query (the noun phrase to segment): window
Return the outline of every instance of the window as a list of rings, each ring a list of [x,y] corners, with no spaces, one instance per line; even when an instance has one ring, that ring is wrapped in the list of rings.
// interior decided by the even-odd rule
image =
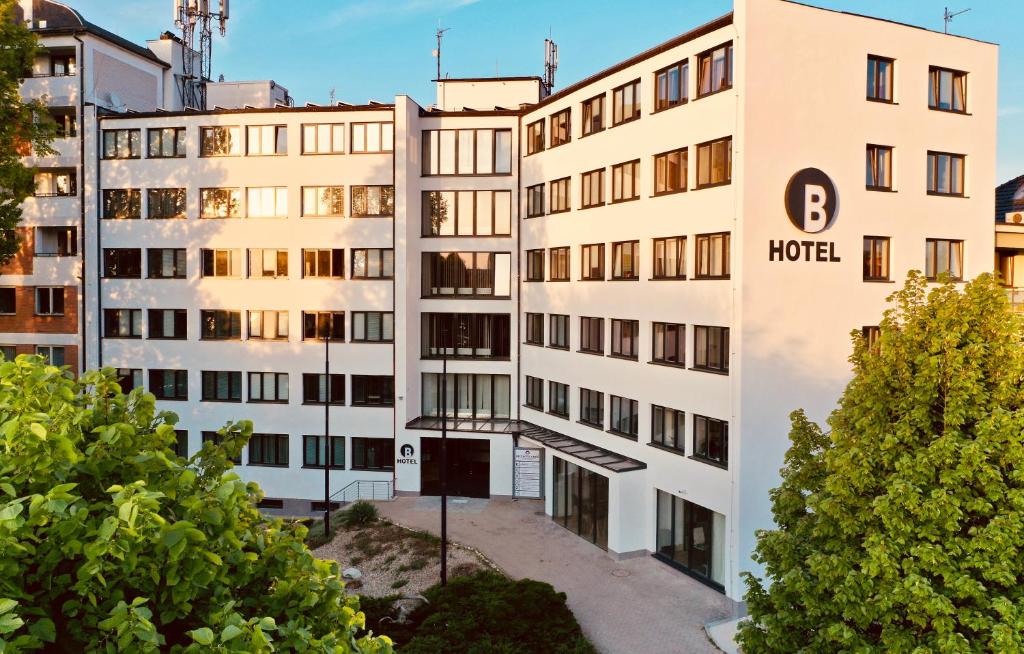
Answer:
[[[556,456],[552,458],[554,473],[552,483],[552,519],[571,532],[603,549],[607,549],[609,503],[608,478]]]
[[[381,217],[394,215],[394,185],[383,185],[365,186],[351,186],[351,209],[353,217]]]
[[[77,173],[70,169],[50,169],[48,170],[37,170],[34,177],[34,197],[68,197],[77,195]]]
[[[104,189],[103,194],[103,219],[139,219],[141,215],[141,191],[137,189]]]
[[[603,168],[581,174],[581,208],[586,208],[603,205],[604,203],[604,190],[603,188],[604,172]]]
[[[394,342],[394,312],[364,311],[352,313],[352,342]]]
[[[686,103],[688,99],[688,90],[689,68],[688,60],[684,60],[655,73],[656,90],[655,105],[656,112]]]
[[[302,154],[344,154],[345,126],[342,122],[334,124],[303,124],[302,129]]]
[[[893,81],[894,59],[873,55],[867,55],[867,99],[872,100],[893,103]]]
[[[201,320],[201,340],[239,340],[241,336],[241,315],[239,311],[216,310],[202,310],[200,314]]]
[[[584,388],[580,388],[580,414],[579,419],[581,423],[598,428],[603,429],[604,405],[603,407],[604,394],[594,390]]]
[[[182,248],[148,248],[147,253],[147,278],[154,279],[185,279],[187,275],[186,258],[186,250]]]
[[[224,156],[236,156],[241,154],[241,132],[239,126],[218,126],[214,127],[200,127],[200,157]]]
[[[303,373],[302,377],[303,391],[303,404],[326,404],[328,397],[328,384],[329,386],[329,400],[332,405],[345,405],[345,374],[332,374],[328,376],[324,374]]]
[[[697,189],[731,183],[732,161],[732,136],[698,145],[697,150],[698,157],[697,166]]]
[[[445,381],[448,403],[441,403],[441,375],[437,373],[422,373],[422,415],[436,417],[442,415],[442,407],[448,416],[471,419],[508,419],[511,415],[510,399],[511,393],[511,377],[507,375],[449,373]]]
[[[12,345],[0,345],[0,356],[2,356],[4,361],[14,361],[17,355],[16,350],[16,346]]]
[[[340,217],[344,215],[344,201],[345,195],[344,186],[316,186],[316,187],[302,187],[302,216],[309,217]]]
[[[188,430],[175,430],[176,439],[172,446],[173,451],[178,457],[188,458]]]
[[[640,104],[640,80],[638,79],[616,88],[612,91],[613,103],[613,108],[612,125],[614,126],[640,118],[641,109]]]
[[[476,175],[511,174],[511,154],[512,148],[511,129],[448,129],[446,130],[423,130],[423,175]]]
[[[351,128],[351,153],[374,153],[393,152],[394,146],[394,127],[392,122],[369,122],[365,123],[352,123]]]
[[[222,447],[223,437],[218,431],[201,431],[201,437],[202,447],[207,448],[206,444],[210,443],[215,446]],[[230,460],[237,465],[241,465],[241,454],[240,453],[236,456],[231,458]]]
[[[166,339],[185,340],[187,336],[187,309],[149,309],[148,314],[149,338],[154,339]]]
[[[613,395],[610,395],[610,407],[611,419],[609,431],[634,440],[638,439],[638,401]]]
[[[612,279],[619,280],[634,280],[639,278],[639,241],[627,241],[629,242],[612,243]]]
[[[604,250],[604,244],[581,245],[581,279],[589,281],[604,280],[604,265],[605,261]]]
[[[249,187],[247,193],[246,215],[251,218],[280,218],[288,216],[288,208],[287,187]]]
[[[475,252],[425,252],[422,256],[422,293],[424,297],[441,297],[454,296],[477,297],[485,296],[496,297],[508,297],[510,293],[511,275],[511,253]]]
[[[303,440],[303,467],[324,467],[327,457],[325,449],[325,436],[304,435]],[[329,466],[333,469],[345,469],[345,437],[330,436],[331,449]]]
[[[65,291],[64,287],[37,287],[35,290],[35,314],[42,316],[60,316],[64,315],[65,301]]]
[[[386,249],[374,248],[372,249],[355,249],[351,250],[352,274],[352,279],[392,279],[394,275],[394,249]]]
[[[117,129],[115,130],[103,130],[103,159],[126,159],[139,158],[141,154],[141,129]]]
[[[526,398],[525,403],[526,406],[540,411],[544,411],[544,399],[543,395],[544,383],[542,379],[527,375],[525,378],[525,384],[526,388],[525,393]]]
[[[288,340],[289,334],[288,312],[275,310],[249,310],[248,315],[248,338],[263,340]]]
[[[54,257],[73,256],[77,254],[78,236],[77,227],[35,227],[35,245],[34,256],[41,257]]]
[[[555,147],[559,145],[567,143],[571,140],[570,109],[567,108],[554,114],[550,118],[550,128],[551,134],[550,143],[550,147]]]
[[[105,248],[103,252],[103,277],[110,278],[136,279],[141,278],[141,248]]]
[[[148,144],[148,158],[173,158],[186,156],[186,129],[182,127],[173,128],[152,128],[147,130]]]
[[[525,315],[525,343],[533,345],[544,345],[544,340],[543,313],[531,313],[527,312]]]
[[[344,249],[311,249],[303,248],[302,252],[303,258],[303,278],[344,278]]]
[[[611,319],[611,356],[615,356],[629,358],[634,360],[638,358],[638,354],[639,322],[634,320]]]
[[[345,338],[345,312],[334,312],[328,311],[312,312],[302,311],[303,328],[302,339],[307,340],[323,340],[327,338],[334,341],[343,342]]]
[[[964,177],[965,159],[964,155],[928,151],[927,193],[935,195],[964,196]]]
[[[511,191],[434,191],[423,193],[423,215],[422,236],[506,236],[511,234]]]
[[[538,184],[526,188],[527,204],[526,218],[530,218],[544,215],[544,184]]]
[[[117,380],[123,394],[129,394],[133,389],[143,387],[143,373],[142,369],[136,369],[120,368],[116,370]]]
[[[527,125],[526,155],[531,155],[545,150],[544,118]]]
[[[0,289],[0,314],[13,315],[16,313],[16,289],[12,287],[4,287]]]
[[[724,421],[699,415],[694,415],[694,434],[693,457],[717,463],[725,467],[728,463],[728,423]]]
[[[674,567],[683,570],[719,590],[724,590],[725,572],[725,517],[711,510],[657,489],[656,548],[654,557]]]
[[[733,78],[733,46],[731,42],[697,55],[698,81],[698,97],[702,97],[732,88]]]
[[[248,251],[249,278],[255,279],[286,278],[288,274],[288,251],[281,249],[259,249],[255,248]]]
[[[686,236],[653,238],[653,279],[686,279]]]
[[[570,178],[564,178],[550,182],[550,204],[549,213],[555,213],[567,211],[571,210],[570,201]]]
[[[46,346],[40,345],[36,347],[36,354],[43,357],[44,361],[49,365],[60,367],[65,365],[66,357],[65,346]]]
[[[868,349],[874,349],[876,346],[880,337],[880,326],[864,326],[862,329],[862,336]]]
[[[570,271],[569,260],[570,258],[569,247],[558,247],[549,249],[550,261],[549,281],[570,281]]]
[[[394,405],[394,376],[376,375],[352,375],[352,406],[372,406],[389,407]]]
[[[873,145],[868,144],[866,148],[866,188],[870,190],[892,190],[892,148],[887,146]]]
[[[868,281],[889,281],[889,247],[890,239],[886,237],[878,237],[870,236],[863,239],[864,258],[863,263],[863,280]]]
[[[966,113],[966,87],[967,73],[933,66],[929,70],[929,107],[932,109],[962,113]]]
[[[544,281],[544,249],[537,249],[535,250],[528,250],[525,252],[526,262],[526,281],[531,281],[540,282]]]
[[[287,403],[289,398],[289,392],[288,385],[289,381],[287,373],[263,372],[248,372],[248,402],[264,402]]]
[[[688,148],[682,148],[654,156],[654,170],[655,176],[654,195],[661,195],[679,192],[685,192],[687,188],[688,162]]]
[[[727,279],[730,275],[730,234],[727,232],[714,234],[702,234],[696,236],[696,254],[697,258],[695,275],[696,279]]]
[[[73,76],[77,74],[76,59],[75,54],[51,54],[50,59],[50,72],[52,76]]]
[[[241,402],[242,376],[240,371],[201,371],[202,391],[201,400],[206,401]]]
[[[422,358],[441,358],[446,352],[449,357],[479,359],[510,359],[510,314],[462,313],[421,313]]]
[[[550,322],[549,347],[560,349],[569,349],[569,316],[564,314],[550,314]]]
[[[694,361],[693,368],[701,370],[727,373],[729,369],[729,328],[712,326],[694,326]]]
[[[604,333],[603,318],[591,317],[580,317],[580,352],[599,354],[604,355],[603,335]]]
[[[604,130],[604,102],[605,96],[602,92],[602,94],[583,102],[581,106],[582,110],[582,136],[586,136]]]
[[[252,125],[247,127],[247,155],[251,156],[260,155],[282,155],[287,154],[287,126],[281,125],[272,125],[260,126]]]
[[[652,443],[684,453],[685,449],[685,412],[656,405],[652,405]]]
[[[640,160],[633,161],[619,164],[612,166],[612,202],[618,202],[637,199],[639,198],[639,190]]]
[[[242,254],[240,249],[202,249],[202,276],[207,277],[243,277],[242,260]]]
[[[569,418],[569,385],[552,381],[549,384],[549,413],[564,418]]]
[[[147,219],[174,219],[186,217],[186,190],[182,188],[164,188],[160,189],[147,189]]]
[[[652,332],[652,362],[681,367],[685,365],[685,339],[686,329],[684,324],[654,322]]]
[[[940,275],[947,274],[952,281],[961,281],[963,273],[963,241],[942,239],[926,239],[926,278],[930,281],[937,281]]]
[[[352,470],[374,470],[389,471],[394,469],[394,438],[367,438],[353,437],[352,442]]]
[[[103,336],[109,338],[142,338],[142,309],[103,309]]]
[[[241,193],[238,188],[201,188],[200,193],[200,218],[240,218]]]
[[[158,400],[188,400],[188,374],[187,370],[150,369],[149,374],[149,388]]]
[[[78,136],[78,123],[76,109],[75,107],[50,107],[49,114],[56,124],[55,138],[73,138]]]
[[[288,434],[253,433],[248,443],[249,456],[248,465],[255,465],[287,467],[289,462],[288,449]]]

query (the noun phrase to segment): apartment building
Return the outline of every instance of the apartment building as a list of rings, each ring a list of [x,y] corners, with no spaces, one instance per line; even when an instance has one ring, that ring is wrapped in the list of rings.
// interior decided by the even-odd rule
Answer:
[[[997,187],[995,195],[996,253],[995,270],[1000,274],[1012,306],[1015,311],[1024,311],[1024,176],[1019,176]]]

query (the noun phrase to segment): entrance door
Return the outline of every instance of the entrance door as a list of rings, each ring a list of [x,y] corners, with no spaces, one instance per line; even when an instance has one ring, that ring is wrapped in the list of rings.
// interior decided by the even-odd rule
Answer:
[[[447,438],[447,485],[448,495],[456,496],[489,498],[490,445],[488,440]],[[440,463],[441,459],[441,440],[437,438],[422,438],[421,442],[422,452],[421,477],[421,495],[440,495],[441,491]]]

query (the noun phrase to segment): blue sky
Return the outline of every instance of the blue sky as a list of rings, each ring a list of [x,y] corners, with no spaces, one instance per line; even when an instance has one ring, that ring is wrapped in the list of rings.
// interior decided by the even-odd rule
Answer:
[[[444,72],[457,77],[541,74],[543,59],[543,40],[550,34],[559,45],[560,65],[556,79],[557,86],[564,86],[731,10],[732,0],[677,0],[630,2],[604,0],[284,0],[233,0],[227,38],[214,37],[213,74],[236,80],[271,78],[287,87],[298,102],[326,103],[334,87],[337,99],[351,102],[390,101],[396,93],[408,94],[424,105],[434,100],[434,31],[439,22],[452,29],[444,36]],[[974,7],[954,20],[950,32],[1001,44],[998,178],[999,182],[1024,173],[1024,40],[1019,37],[1024,20],[1024,3],[1019,0],[957,0],[951,8]],[[172,0],[65,0],[92,22],[139,42],[172,28]],[[953,0],[809,0],[810,4],[860,13],[942,30],[942,9]]]

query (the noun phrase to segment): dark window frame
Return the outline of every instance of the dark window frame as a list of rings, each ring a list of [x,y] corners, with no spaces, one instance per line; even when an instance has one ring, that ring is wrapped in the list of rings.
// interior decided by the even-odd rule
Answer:
[[[604,393],[596,390],[580,387],[579,392],[580,402],[578,423],[588,426],[604,430]]]
[[[690,367],[691,370],[721,374],[729,374],[731,354],[730,349],[730,327],[706,325],[693,325],[693,363]],[[699,347],[702,335],[705,342],[705,348]],[[716,347],[715,340],[717,344],[718,357],[712,357]],[[712,337],[717,334],[717,338]]]
[[[525,281],[530,282],[541,282],[545,281],[545,249],[532,249],[524,251],[525,263],[524,267],[526,270]]]
[[[651,362],[667,366],[685,368],[686,364],[686,323],[673,323],[653,321],[652,328]],[[675,356],[669,356],[670,348],[668,342],[671,332],[675,332]],[[659,340],[662,356],[658,356],[659,346]]]
[[[609,394],[609,425],[608,432],[631,440],[638,441],[639,429],[639,404],[637,400],[611,394]],[[621,428],[624,421],[629,422],[626,429]]]
[[[541,118],[526,125],[526,151],[525,156],[529,156],[541,152],[545,150],[545,119]]]
[[[891,281],[890,259],[891,249],[891,238],[886,236],[863,236],[863,281]]]
[[[865,189],[873,191],[893,191],[894,150],[893,146],[888,146],[868,143],[866,147],[866,170]],[[885,180],[881,179],[883,168],[880,164],[884,161],[884,172]]]
[[[248,443],[248,466],[289,468],[289,435],[277,433],[253,433]]]
[[[179,369],[149,369],[148,374],[149,392],[153,394],[157,400],[166,401],[188,401],[188,371]],[[173,377],[169,383],[165,378],[169,374]],[[168,388],[172,389],[170,393],[164,393]]]
[[[289,372],[259,371],[249,371],[246,375],[247,395],[246,403],[267,404],[289,404],[291,395]],[[264,379],[269,375],[273,380],[273,396],[270,400],[264,397]],[[254,389],[258,389],[260,397],[255,399],[253,395]],[[284,383],[285,397],[281,398],[282,379]],[[254,378],[258,379],[258,384],[253,383]]]
[[[571,202],[571,177],[563,177],[549,182],[549,205],[548,214],[556,214],[571,211],[572,207]]]
[[[570,385],[551,380],[548,385],[549,397],[548,414],[565,419],[569,419],[571,407],[569,397]],[[564,406],[564,412],[558,408]]]
[[[895,88],[894,78],[895,70],[895,59],[879,55],[867,54],[867,71],[866,100],[887,104],[895,104],[894,92]],[[886,64],[889,69],[884,84],[879,75],[879,64]],[[873,79],[875,83],[871,85]]]
[[[567,314],[549,314],[549,338],[548,347],[555,349],[568,350],[570,346],[570,316]]]
[[[639,321],[630,319],[618,319],[610,318],[609,357],[619,358],[638,361],[640,335],[639,330]]]
[[[103,308],[103,338],[132,339],[141,339],[143,330],[142,323],[142,309],[134,308]],[[127,333],[120,333],[123,319],[126,314],[129,328]],[[134,332],[137,326],[138,332]]]
[[[653,155],[654,185],[653,195],[657,197],[679,193],[685,193],[688,189],[688,147],[682,147]],[[674,156],[678,156],[678,166],[680,176],[675,179],[670,179],[669,172],[670,159]],[[659,185],[664,187],[659,189]]]
[[[394,343],[394,311],[351,311],[350,315],[351,329],[352,329],[350,343]],[[379,314],[379,337],[373,337],[369,329],[370,322],[367,317]],[[363,333],[363,337],[357,337],[357,329],[361,326]],[[391,334],[389,339],[387,335],[389,322]]]
[[[612,89],[612,119],[611,126],[614,127],[640,119],[642,114],[641,91],[641,79],[638,78]],[[632,104],[633,110],[628,116],[626,113],[627,104],[625,101],[625,95],[628,88],[633,100]]]
[[[696,259],[694,275],[694,279],[703,280],[719,280],[730,279],[731,273],[731,231],[698,234],[695,237],[695,251]],[[722,237],[720,252],[718,252],[722,273],[714,275],[711,269],[711,262],[704,259],[711,255],[715,245],[717,237]],[[703,253],[702,242],[707,242],[707,253]],[[702,269],[708,270],[702,273]]]
[[[202,370],[200,375],[201,383],[201,402],[219,402],[242,403],[242,371],[208,370]],[[218,397],[222,378],[226,384],[226,397]]]
[[[689,100],[689,58],[682,60],[654,72],[654,108],[652,113],[658,113],[674,107],[687,104]],[[677,97],[673,99],[670,92],[669,74],[676,72],[677,86]]]
[[[525,399],[524,404],[525,406],[538,411],[544,411],[544,380],[530,375],[525,375],[524,384],[524,395]]]
[[[584,172],[580,174],[581,209],[585,209],[603,206],[606,204],[605,197],[604,179],[605,167]],[[593,191],[595,178],[597,182],[597,200],[592,199],[594,195]],[[588,189],[591,191],[588,198]]]
[[[730,185],[732,181],[732,164],[733,138],[731,135],[696,144],[695,148],[697,155],[696,185],[695,190],[700,190]],[[727,143],[726,159],[724,177],[718,180],[714,180],[715,162],[715,146],[722,143]],[[707,181],[701,182],[703,166],[708,166]],[[706,162],[702,157],[705,148],[708,155]]]
[[[686,258],[687,238],[684,234],[680,236],[660,237],[652,239],[652,280],[687,280]],[[668,252],[669,247],[673,242],[677,251],[676,262],[676,270],[674,274],[666,274],[668,257],[662,257],[663,261],[658,257],[658,246],[662,246],[663,252]]]
[[[697,70],[697,99],[708,97],[732,89],[734,84],[734,44],[731,40],[697,54],[695,58]],[[724,66],[725,78],[717,88],[713,77],[709,83],[707,92],[704,89],[705,75],[714,75],[714,59],[715,53],[724,48],[725,62]],[[708,68],[705,72],[704,65],[705,59],[708,63]]]
[[[342,373],[330,373],[329,377],[325,377],[325,373],[302,373],[302,404],[324,406],[329,398],[331,406],[344,406],[346,402],[346,376]]]
[[[581,102],[581,138],[604,131],[606,127],[605,124],[605,110],[604,108],[606,93],[602,93]],[[594,112],[595,105],[599,108],[596,114]]]
[[[302,467],[323,469],[326,463],[321,460],[321,455],[326,460],[328,453],[321,450],[321,446],[324,442],[324,435],[303,435],[303,460]],[[342,436],[330,436],[329,468],[333,470],[344,470],[346,466],[346,438]],[[315,444],[313,448],[314,458],[312,462],[308,457],[309,451],[308,443],[312,439]],[[341,444],[340,464],[338,460],[336,444]]]
[[[632,240],[630,241],[613,242],[611,245],[611,275],[610,279],[616,281],[638,281],[640,277],[640,266],[639,262],[640,254],[640,240]],[[624,256],[627,246],[632,251],[631,265],[628,270],[624,263]]]
[[[931,110],[964,115],[969,115],[968,106],[968,72],[945,67],[931,65],[929,69],[928,79],[929,83],[928,108]],[[950,74],[950,107],[942,107],[943,101],[941,95],[941,77],[945,74]],[[962,108],[955,108],[956,98],[956,88],[960,84],[962,96]]]
[[[656,446],[684,455],[686,451],[686,412],[668,407],[652,404],[651,443]],[[672,425],[673,436],[671,440],[666,438],[668,431],[666,427],[667,423]]]
[[[580,316],[580,339],[578,352],[583,353],[602,355],[602,357],[605,353],[604,334],[604,318],[600,317]]]
[[[148,339],[163,340],[187,340],[187,309],[147,309],[148,333]],[[175,333],[171,336],[164,335],[164,323],[163,314],[168,311],[173,312],[173,324],[175,328]],[[154,325],[159,325],[159,335],[154,335]],[[178,335],[179,327],[182,333]]]
[[[605,243],[594,243],[580,245],[580,262],[581,266],[580,281],[605,281]],[[596,270],[594,265],[595,259],[597,263]]]
[[[525,327],[524,331],[525,335],[525,343],[531,345],[544,346],[544,313],[525,312]]]
[[[186,139],[187,131],[185,127],[153,127],[147,129],[147,136],[146,140],[147,150],[147,158],[154,159],[179,158],[183,158],[187,156],[187,143]],[[166,132],[173,132],[173,139],[172,154],[163,154],[165,135]]]
[[[691,458],[724,468],[728,468],[728,437],[729,425],[727,421],[697,414],[693,414],[693,448]],[[718,433],[712,433],[712,428],[716,429]],[[717,448],[718,455],[714,454]]]
[[[548,120],[549,124],[550,139],[548,149],[551,149],[572,142],[572,136],[571,107],[567,107],[550,115]]]
[[[395,403],[395,386],[394,375],[362,375],[352,374],[351,379],[352,386],[351,399],[351,407],[393,407]],[[367,383],[367,387],[361,387]],[[379,398],[375,402],[373,398]]]
[[[963,281],[963,256],[964,240],[957,239],[926,238],[926,257],[925,276],[927,281],[934,282],[938,281],[940,276],[948,275],[950,280],[957,282]],[[938,253],[941,242],[946,244],[947,253],[946,270],[939,271],[938,266]],[[959,274],[954,275],[947,270],[952,267],[954,249],[958,251]],[[927,269],[929,260],[932,264],[932,270]]]
[[[966,179],[966,155],[948,152],[928,150],[927,155],[928,170],[926,178],[928,195],[947,197],[966,197],[965,183]],[[959,160],[959,177],[957,181],[959,185],[959,191],[939,191],[939,163],[941,158],[948,158],[947,168],[950,187],[952,190],[954,181],[953,168],[954,161]]]

